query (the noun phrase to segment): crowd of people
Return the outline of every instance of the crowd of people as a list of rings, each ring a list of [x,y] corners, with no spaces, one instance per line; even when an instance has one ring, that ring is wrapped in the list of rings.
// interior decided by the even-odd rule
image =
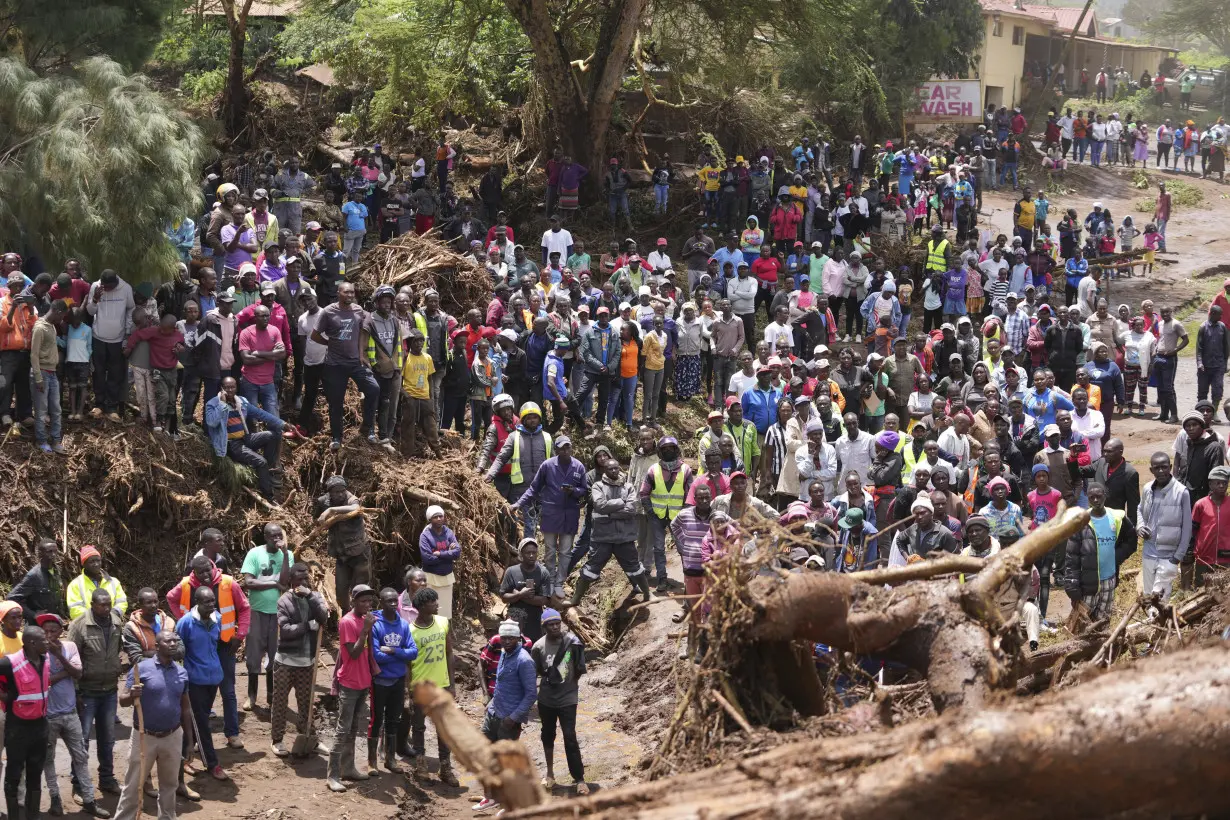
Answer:
[[[1074,111],[1069,106],[1061,115],[1055,110],[1048,112],[1043,143],[1047,153],[1044,166],[1057,175],[1066,170],[1069,162],[1083,164],[1088,160],[1093,167],[1120,165],[1147,168],[1152,153],[1153,167],[1191,175],[1197,174],[1195,166],[1198,157],[1200,161],[1199,177],[1205,178],[1215,174],[1220,182],[1224,182],[1226,152],[1230,149],[1230,129],[1221,116],[1201,129],[1193,118],[1175,124],[1167,117],[1155,129],[1129,111],[1123,119],[1118,112],[1104,114],[1093,109]],[[1151,139],[1155,149],[1149,150]]]
[[[776,559],[787,572],[849,572],[957,553],[986,557],[1077,505],[1091,510],[1090,526],[1038,562],[1018,604],[1029,645],[1036,648],[1056,585],[1095,619],[1108,615],[1122,564],[1143,542],[1143,592],[1161,601],[1230,561],[1230,536],[1218,519],[1230,477],[1226,441],[1215,429],[1230,348],[1230,279],[1192,341],[1168,305],[1110,306],[1100,256],[1140,234],[1096,203],[1083,221],[1069,208],[1051,236],[1047,196],[1022,190],[1009,237],[978,221],[982,193],[1016,176],[1015,157],[1000,152],[1027,128],[1017,111],[1001,139],[997,120],[953,144],[853,145],[838,159],[824,140],[699,162],[700,225],[677,247],[662,237],[643,258],[635,241],[614,242],[595,259],[567,227],[584,171],[560,154],[547,169],[548,226],[533,254],[519,244],[487,177],[474,193],[491,227],[464,200],[414,218],[441,216],[442,236],[492,275],[493,298],[449,316],[436,289],[378,287],[361,302],[347,274],[373,213],[389,209],[399,173],[377,145],[346,174],[334,166],[319,184],[293,161],[266,170],[274,201],[249,166],[205,183],[216,199],[206,228],[173,282],[133,287],[109,269],[90,282],[74,259],[58,277],[25,275],[19,255],[4,255],[0,319],[0,413],[18,434],[30,425],[43,452],[64,452],[62,414],[121,422],[131,406],[156,435],[203,434],[214,456],[252,467],[265,499],[280,500],[280,443],[315,428],[318,393],[326,395],[330,449],[341,450],[348,432],[344,401],[352,381],[362,399],[358,441],[406,457],[439,456],[442,427],[473,438],[477,468],[516,516],[518,556],[498,587],[506,618],[483,650],[486,736],[515,739],[536,710],[551,786],[557,723],[577,793],[587,792],[575,721],[586,650],[562,623],[614,558],[642,598],[672,593],[668,548],[682,561],[685,655],[703,651],[707,565],[778,524],[803,535]],[[11,817],[22,800],[34,810],[45,770],[53,815],[64,812],[53,770],[57,739],[72,753],[74,794],[91,815],[105,817],[88,772],[87,737],[97,732],[98,790],[120,794],[118,815],[134,816],[148,772],[157,767],[160,814],[173,818],[175,796],[197,799],[182,773],[193,754],[221,781],[225,749],[242,749],[235,661],[243,644],[251,711],[264,677],[273,754],[283,758],[289,691],[296,691],[300,733],[319,749],[305,718],[315,681],[320,632],[331,613],[274,522],[236,566],[221,531],[206,529],[181,581],[166,592],[141,588],[131,604],[94,547],[80,550],[81,574],[64,584],[55,540],[38,544],[39,561],[0,606],[0,680],[8,713],[6,795]],[[440,506],[427,509],[417,563],[393,586],[376,583],[361,500],[335,475],[311,504],[333,560],[340,643],[330,685],[338,700],[337,735],[329,751],[328,788],[337,792],[408,760],[425,774],[425,714],[406,697],[418,680],[454,686],[454,567],[464,551]],[[1159,422],[1181,425],[1172,452],[1156,452],[1143,486],[1111,424],[1148,406],[1152,386]],[[143,703],[145,754],[133,742],[122,786],[113,767],[115,708]],[[320,184],[329,210],[337,178],[355,181],[335,223],[303,220],[303,198]],[[1194,342],[1199,384],[1196,407],[1181,415],[1175,388],[1179,353]],[[907,238],[912,227],[925,235],[920,264],[889,270],[881,242]],[[607,437],[618,423],[637,440],[627,465],[597,442],[583,462],[573,444]],[[683,431],[667,412],[693,399],[708,408],[703,428]],[[614,158],[605,185],[613,217],[629,212]],[[450,191],[453,150],[441,139],[434,184]],[[415,197],[433,187],[420,152],[406,184]],[[665,159],[654,196],[665,210],[675,178]],[[224,749],[214,744],[210,712],[221,691]],[[448,747],[439,741],[439,780],[456,786]],[[1163,247],[1169,199],[1145,239]],[[355,760],[358,735],[367,734],[367,766]]]

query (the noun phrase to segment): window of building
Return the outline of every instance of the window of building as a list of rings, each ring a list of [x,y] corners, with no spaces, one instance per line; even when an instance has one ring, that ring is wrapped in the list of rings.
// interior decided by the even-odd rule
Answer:
[[[1012,45],[1023,45],[1025,41],[1025,31],[1023,26],[1014,26],[1013,28]]]
[[[992,36],[997,37],[1002,37],[1002,26],[1001,22],[998,18],[994,18],[992,28]]]

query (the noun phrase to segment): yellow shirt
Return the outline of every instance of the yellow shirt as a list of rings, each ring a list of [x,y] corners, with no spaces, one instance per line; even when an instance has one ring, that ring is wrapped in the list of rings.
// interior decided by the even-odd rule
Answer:
[[[665,365],[664,344],[653,331],[646,333],[642,341],[642,346],[645,356],[645,370],[663,370]]]
[[[1018,203],[1020,210],[1017,220],[1018,227],[1028,229],[1032,229],[1035,224],[1035,218],[1036,208],[1032,201],[1027,202],[1023,201]]]
[[[804,186],[792,186],[787,189],[791,196],[795,198],[794,205],[796,212],[803,213],[804,203],[807,198],[807,188]]]
[[[441,687],[451,686],[448,670],[447,655],[447,637],[450,625],[448,619],[438,615],[434,617],[432,626],[424,628],[419,626],[413,620],[410,624],[411,635],[418,650],[418,654],[415,660],[410,663],[411,684],[424,680],[432,682]]]
[[[14,638],[9,638],[0,631],[0,654],[6,655],[10,655],[20,651],[23,647],[23,639],[22,632],[19,630]]]
[[[710,192],[715,192],[719,190],[721,169],[708,165],[699,170],[699,177],[703,182],[705,191]]]
[[[434,362],[428,354],[422,353],[417,356],[407,352],[403,368],[403,388],[408,396],[415,399],[430,400],[430,393],[429,376],[433,374],[435,370]]]

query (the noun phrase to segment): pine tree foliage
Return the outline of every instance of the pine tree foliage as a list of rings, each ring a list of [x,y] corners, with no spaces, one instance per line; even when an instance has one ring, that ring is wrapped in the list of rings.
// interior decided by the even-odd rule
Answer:
[[[112,267],[131,282],[167,280],[175,269],[176,257],[164,231],[169,220],[187,216],[196,219],[202,207],[196,176],[205,143],[198,128],[152,88],[141,75],[128,75],[116,62],[96,56],[79,64],[74,72],[42,78],[15,59],[0,60],[0,192],[0,248],[31,248],[54,266],[67,257],[78,257],[93,271]]]
[[[129,70],[134,70],[149,57],[161,34],[163,23],[169,13],[181,6],[176,0],[0,0],[0,56],[12,56],[38,71],[66,67],[86,57],[104,53]]]

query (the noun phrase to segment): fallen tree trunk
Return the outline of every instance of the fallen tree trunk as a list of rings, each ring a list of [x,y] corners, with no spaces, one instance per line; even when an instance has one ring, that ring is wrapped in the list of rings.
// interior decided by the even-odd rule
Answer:
[[[677,818],[803,820],[821,815],[853,820],[915,820],[920,817],[960,820],[1032,820],[1042,814],[1055,820],[1132,816],[1153,817],[1223,812],[1230,808],[1230,699],[1230,646],[1185,651],[1112,672],[1081,686],[1005,707],[976,711],[964,710],[885,732],[788,744],[763,754],[690,774],[603,791],[586,798],[551,803],[511,813],[506,817],[563,820],[581,817],[615,820],[665,820]]]
[[[999,590],[1022,576],[1024,569],[1088,524],[1088,511],[1076,508],[977,565],[964,558],[950,557],[901,567],[856,574],[810,573],[758,577],[751,583],[752,605],[758,616],[747,638],[765,642],[809,641],[825,643],[841,651],[885,656],[905,663],[926,675],[937,713],[955,706],[981,704],[993,688],[1014,688],[1018,677],[1011,671],[1021,642],[1019,631],[1005,619],[998,602]],[[980,568],[980,572],[966,583],[955,580],[917,580],[931,575]],[[887,590],[882,583],[907,582]],[[799,712],[810,714],[796,702]]]
[[[448,692],[429,682],[420,682],[414,686],[413,701],[425,712],[460,764],[477,777],[487,793],[507,808],[521,808],[542,803],[545,797],[535,772],[534,764],[522,742],[504,740],[492,743],[474,726],[472,721],[459,709]]]

